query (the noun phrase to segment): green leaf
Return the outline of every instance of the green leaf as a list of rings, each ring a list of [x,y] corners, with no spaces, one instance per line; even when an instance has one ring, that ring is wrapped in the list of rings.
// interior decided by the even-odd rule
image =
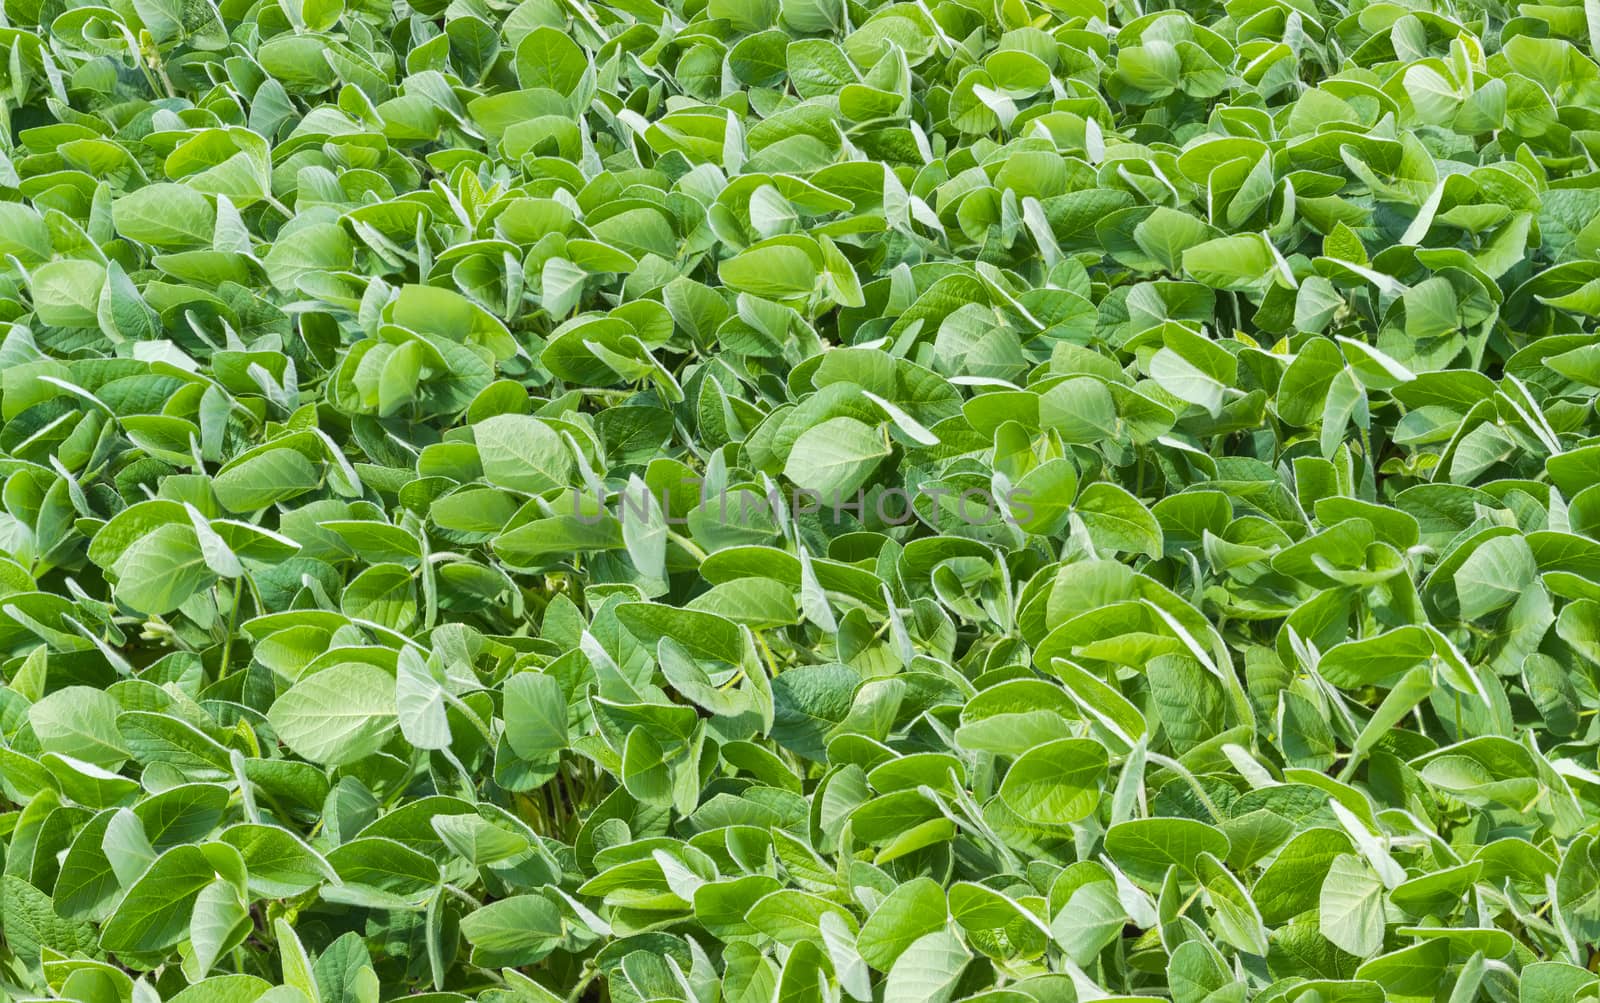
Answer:
[[[1096,546],[1112,551],[1147,554],[1152,557],[1159,557],[1163,547],[1161,527],[1149,510],[1127,490],[1113,483],[1102,481],[1089,484],[1083,489],[1073,507],[1074,511],[1083,522]]]
[[[51,693],[28,708],[28,721],[40,745],[44,750],[74,757],[114,771],[128,759],[129,752],[116,727],[116,718],[120,709],[115,699],[102,690],[86,686],[69,686]]]
[[[515,65],[517,79],[523,88],[547,88],[563,95],[572,95],[589,64],[586,54],[568,34],[551,26],[543,25],[527,33],[516,46]]]
[[[461,920],[461,932],[473,946],[473,956],[480,964],[500,966],[532,965],[543,959],[561,939],[563,925],[560,908],[541,895],[520,895],[491,903],[470,913]]]
[[[1346,641],[1328,650],[1317,664],[1318,673],[1336,686],[1349,689],[1390,681],[1419,663],[1431,659],[1434,653],[1433,639],[1422,628],[1406,626],[1366,639]]]
[[[911,943],[895,962],[885,982],[884,1003],[916,1003],[920,1001],[942,1003],[952,998],[961,974],[971,957],[960,939],[948,931],[938,931],[926,935]]]
[[[217,475],[212,484],[217,499],[229,511],[239,513],[251,512],[297,496],[316,486],[321,477],[315,465],[300,452],[291,448],[268,449],[230,465]]]
[[[751,247],[718,265],[718,276],[726,286],[740,291],[777,299],[803,296],[812,292],[827,265],[821,247],[809,238],[797,235],[776,237]]]
[[[1454,584],[1463,619],[1477,619],[1513,603],[1538,574],[1538,568],[1526,540],[1520,536],[1504,536],[1488,540],[1478,547],[1455,571]]]
[[[1064,739],[1030,749],[1010,767],[1000,788],[1000,796],[1017,815],[1029,821],[1050,825],[1061,825],[1079,821],[1094,811],[1108,764],[1106,752],[1098,743],[1081,739]]]
[[[506,679],[503,690],[506,740],[518,755],[531,761],[540,761],[565,749],[568,742],[567,724],[568,718],[567,700],[557,679],[544,673],[523,672]]]
[[[142,187],[114,201],[112,207],[112,219],[118,233],[125,238],[150,244],[164,249],[204,246],[210,244],[217,215],[210,202],[198,192],[184,185],[161,183]]]
[[[273,703],[267,717],[281,740],[296,754],[317,763],[333,766],[354,762],[379,751],[397,724],[394,676],[372,665],[351,662],[331,666],[300,680]]]
[[[846,500],[863,486],[890,450],[887,440],[880,430],[853,418],[843,416],[830,419],[803,432],[794,444],[784,467],[784,475],[800,487],[816,493],[825,504]]]
[[[1323,935],[1341,949],[1358,957],[1370,957],[1382,946],[1385,927],[1383,885],[1376,875],[1357,857],[1345,853],[1335,859],[1322,883],[1319,904],[1319,923]]]
[[[202,973],[209,972],[223,954],[242,943],[253,927],[246,909],[235,886],[224,880],[217,880],[203,888],[194,901],[194,910],[190,925],[190,938],[195,954],[194,969]]]
[[[1180,818],[1149,818],[1125,821],[1111,827],[1106,833],[1106,849],[1112,860],[1132,877],[1159,883],[1170,866],[1192,872],[1200,855],[1205,852],[1219,858],[1227,857],[1230,842],[1224,833],[1202,822]]]
[[[863,959],[876,970],[887,972],[892,968],[913,943],[924,937],[933,935],[944,927],[947,917],[945,894],[938,884],[926,878],[917,878],[896,887],[864,923],[857,938],[857,947]]]
[[[1086,376],[1060,382],[1039,396],[1039,422],[1045,427],[1057,431],[1065,442],[1092,443],[1114,437],[1118,433],[1117,412],[1111,393],[1101,381]]]
[[[197,898],[215,879],[216,871],[206,854],[194,845],[183,845],[174,848],[158,858],[128,890],[101,930],[100,943],[104,950],[116,952],[149,952],[171,947],[190,934],[191,915]]]
[[[1217,289],[1261,295],[1274,284],[1290,284],[1285,267],[1267,239],[1259,234],[1243,234],[1216,238],[1189,248],[1182,253],[1182,268],[1195,280]]]
[[[142,613],[159,614],[171,612],[216,580],[192,527],[168,523],[136,541],[123,552],[111,568],[117,577],[115,595],[120,603]]]
[[[558,434],[542,421],[526,415],[498,415],[474,425],[474,436],[486,479],[493,485],[513,490],[540,494],[568,484],[573,468],[572,456]]]

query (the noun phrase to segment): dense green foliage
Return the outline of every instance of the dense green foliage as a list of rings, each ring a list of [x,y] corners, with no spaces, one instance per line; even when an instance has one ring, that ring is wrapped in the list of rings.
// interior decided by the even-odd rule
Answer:
[[[1192,1003],[1554,1003],[1600,999],[1592,952],[1600,938],[1600,342],[1600,3],[1226,1],[1142,13],[1136,0],[351,0],[5,0],[0,32],[0,814],[0,998],[107,1003],[376,1003],[379,999],[647,1003],[1053,1003],[1138,996]]]

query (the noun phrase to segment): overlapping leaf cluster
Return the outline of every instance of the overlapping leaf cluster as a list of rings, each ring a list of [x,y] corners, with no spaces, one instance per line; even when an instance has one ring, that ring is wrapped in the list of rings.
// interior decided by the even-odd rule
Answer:
[[[1600,921],[1600,342],[1600,5],[1232,0],[1144,12],[1133,0],[453,0],[7,0],[0,26],[0,550],[1,999],[121,1003],[376,1003],[379,999],[724,1003],[1023,1003],[1153,996],[1183,1003],[1594,1000]]]

